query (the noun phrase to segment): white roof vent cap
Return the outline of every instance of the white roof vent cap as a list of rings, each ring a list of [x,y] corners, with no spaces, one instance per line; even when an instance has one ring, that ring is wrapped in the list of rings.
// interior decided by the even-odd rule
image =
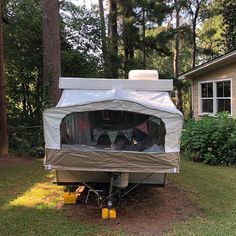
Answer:
[[[159,75],[157,70],[131,70],[128,75],[128,79],[131,80],[157,80],[159,79]]]

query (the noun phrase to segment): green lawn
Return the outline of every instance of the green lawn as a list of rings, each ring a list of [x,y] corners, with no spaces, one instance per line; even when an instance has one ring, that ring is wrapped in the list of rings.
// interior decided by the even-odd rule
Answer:
[[[20,163],[14,163],[9,166],[0,167],[0,235],[48,235],[97,235],[112,235],[109,231],[104,228],[96,226],[87,226],[80,224],[77,220],[73,220],[64,214],[63,214],[61,210],[56,208],[56,204],[62,200],[63,192],[62,188],[52,184],[52,176],[42,168],[42,160],[36,160],[32,162]]]
[[[226,235],[229,236],[236,235],[236,168],[213,166],[182,160],[182,174],[172,176],[171,180],[182,188],[186,189],[187,193],[194,202],[198,204],[202,212],[202,216],[197,216],[184,223],[175,226],[174,231],[174,235],[204,235],[215,236],[217,235],[222,236]]]
[[[0,235],[120,235],[100,226],[86,226],[67,216],[61,209],[56,207],[57,203],[62,201],[62,188],[51,184],[52,180],[52,176],[42,168],[42,160],[36,160],[31,162],[15,163],[0,167]],[[236,169],[234,168],[209,166],[182,160],[182,173],[170,177],[172,182],[184,189],[189,196],[201,209],[201,215],[190,218],[185,222],[174,225],[174,235],[221,235],[236,235]]]

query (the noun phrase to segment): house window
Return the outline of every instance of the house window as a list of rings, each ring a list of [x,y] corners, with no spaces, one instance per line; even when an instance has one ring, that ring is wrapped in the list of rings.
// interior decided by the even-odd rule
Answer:
[[[214,114],[225,111],[231,113],[231,81],[229,80],[225,80],[223,81],[218,81],[206,82],[200,83],[201,92],[200,96],[201,104],[201,113]]]
[[[228,111],[230,114],[231,112],[231,90],[230,81],[223,81],[219,82],[216,82],[216,90],[217,108],[217,112]]]
[[[213,83],[204,83],[202,84],[201,85],[202,102],[202,112],[205,113],[213,113]]]

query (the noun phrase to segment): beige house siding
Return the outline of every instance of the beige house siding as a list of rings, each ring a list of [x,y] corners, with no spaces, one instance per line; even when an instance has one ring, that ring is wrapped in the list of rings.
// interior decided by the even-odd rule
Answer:
[[[232,79],[232,85],[231,83],[232,91],[232,112],[231,110],[232,116],[236,117],[236,62],[234,62],[218,69],[214,69],[214,70],[201,75],[196,77],[192,79],[192,98],[193,114],[194,118],[198,119],[200,114],[199,99],[200,101],[199,92],[199,82],[208,81],[214,81],[219,80]]]

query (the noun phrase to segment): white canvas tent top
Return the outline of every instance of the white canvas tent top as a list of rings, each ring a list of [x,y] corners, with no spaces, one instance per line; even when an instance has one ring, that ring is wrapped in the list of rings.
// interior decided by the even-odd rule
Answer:
[[[56,107],[48,109],[44,112],[43,118],[46,153],[44,163],[47,168],[59,170],[96,171],[144,172],[163,173],[174,172],[178,172],[179,165],[180,138],[182,129],[183,119],[181,112],[176,109],[170,97],[168,92],[173,90],[173,80],[159,80],[157,71],[131,71],[128,80],[120,79],[94,79],[72,78],[60,78],[59,87],[63,89],[61,97]],[[153,152],[145,153],[140,153],[133,151],[128,152],[114,151],[94,151],[88,150],[84,151],[76,149],[72,150],[67,150],[62,147],[61,140],[60,126],[64,118],[71,113],[79,112],[102,111],[102,110],[123,111],[138,113],[160,118],[164,124],[166,132],[164,146],[164,153],[157,153]]]

